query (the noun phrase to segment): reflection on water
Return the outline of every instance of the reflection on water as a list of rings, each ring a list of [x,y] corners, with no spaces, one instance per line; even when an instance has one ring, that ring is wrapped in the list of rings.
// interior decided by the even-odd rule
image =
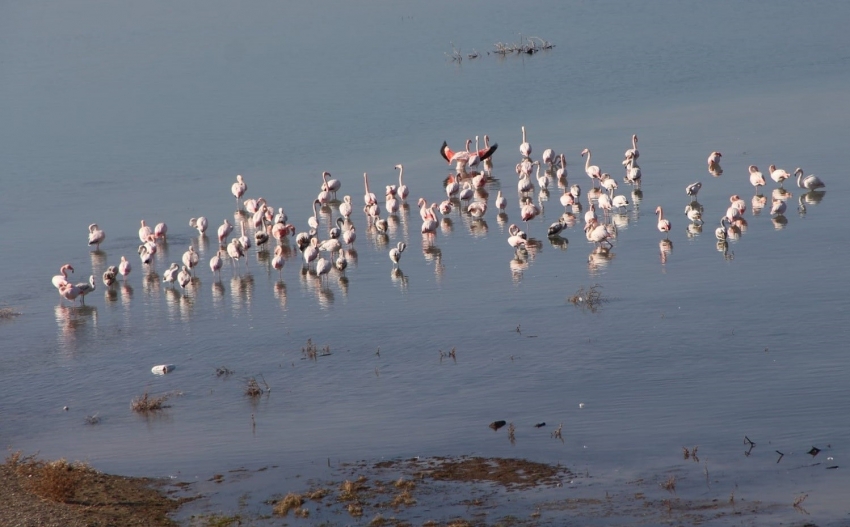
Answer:
[[[776,230],[780,230],[785,228],[787,226],[788,222],[787,218],[783,215],[779,214],[772,217],[771,220]]]
[[[673,249],[673,242],[668,239],[664,239],[659,242],[660,258],[661,263],[663,264],[667,263],[668,258],[671,253]]]
[[[595,247],[588,256],[588,269],[591,276],[596,276],[609,265],[615,254],[612,252],[610,247],[599,246],[601,247]]]
[[[76,339],[77,332],[87,327],[97,327],[97,308],[89,305],[79,306],[69,306],[60,304],[54,307],[54,313],[55,319],[59,329],[60,339],[60,343],[64,346]]]

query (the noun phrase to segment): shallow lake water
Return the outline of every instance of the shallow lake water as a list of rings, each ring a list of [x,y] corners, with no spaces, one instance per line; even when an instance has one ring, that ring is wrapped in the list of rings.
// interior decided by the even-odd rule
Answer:
[[[233,467],[277,465],[276,492],[299,485],[293,474],[322,476],[330,462],[442,455],[511,456],[556,463],[615,482],[683,470],[681,448],[699,445],[700,458],[720,483],[703,494],[738,492],[787,504],[804,493],[810,520],[825,524],[847,521],[848,355],[845,213],[847,124],[850,120],[848,4],[715,2],[537,2],[522,8],[502,0],[464,5],[447,2],[320,2],[308,5],[152,2],[130,6],[85,2],[40,2],[0,7],[0,180],[0,239],[4,248],[0,304],[21,314],[0,322],[0,439],[13,449],[84,460],[105,471],[192,479]],[[226,259],[219,282],[206,264],[217,248],[216,230],[223,220],[239,221],[230,187],[240,173],[249,187],[243,199],[263,197],[304,232],[325,169],[343,183],[338,196],[352,195],[357,239],[344,277],[334,270],[322,281],[304,268],[292,236],[282,277],[255,247],[237,269]],[[519,257],[507,242],[509,224],[521,224],[516,176],[523,125],[537,160],[547,147],[566,154],[569,184],[581,185],[583,208],[561,239],[547,240],[546,228],[563,214],[558,186],[532,197],[543,210],[525,229],[539,243]],[[492,179],[476,198],[490,204],[482,221],[456,208],[431,235],[421,235],[417,199],[442,202],[449,167],[437,152],[444,139],[455,149],[485,132],[497,144]],[[582,230],[591,181],[584,172],[584,147],[630,201],[627,212],[610,217],[618,232],[608,256],[600,256]],[[806,192],[788,179],[788,211],[779,219],[768,213],[777,185],[768,178],[765,209],[755,212],[747,166],[814,172],[827,183],[824,192]],[[363,212],[363,172],[381,203],[384,186],[398,182],[397,163],[404,163],[409,205],[390,219],[388,236],[377,236]],[[60,299],[49,280],[65,262],[74,266],[74,283],[95,275],[98,286],[81,307]],[[714,233],[733,193],[747,201],[746,231],[719,251]],[[163,272],[192,245],[202,259],[187,293],[162,283]],[[148,267],[137,258],[139,221],[168,223],[168,237]],[[530,56],[488,54],[496,42],[518,42],[526,36],[541,36],[556,47]],[[621,161],[633,133],[639,135],[641,189],[623,183]],[[151,418],[132,413],[129,402],[144,393],[171,394],[169,408]],[[689,229],[684,187],[699,179],[705,226]],[[125,281],[107,291],[99,277],[124,254],[134,267]],[[598,283],[603,301],[596,313],[573,305],[568,298]],[[86,246],[87,226],[95,221],[107,234],[99,252]],[[266,382],[271,392],[253,401],[243,393],[251,376]],[[516,444],[486,426],[499,418],[516,425]],[[321,239],[339,214],[332,205],[319,211]],[[668,243],[656,227],[656,206],[673,221]],[[709,174],[705,160],[712,150],[723,152],[721,176]],[[696,489],[704,480],[701,464],[680,475]],[[387,252],[401,240],[407,244],[396,273]],[[188,219],[209,217],[208,236],[199,238]],[[493,205],[499,189],[509,199],[505,217]],[[150,373],[157,363],[177,366],[165,377]],[[316,361],[303,356],[308,340],[319,349]],[[463,62],[451,61],[452,44],[463,52]],[[564,442],[550,437],[562,422]],[[757,443],[748,456],[744,436]]]

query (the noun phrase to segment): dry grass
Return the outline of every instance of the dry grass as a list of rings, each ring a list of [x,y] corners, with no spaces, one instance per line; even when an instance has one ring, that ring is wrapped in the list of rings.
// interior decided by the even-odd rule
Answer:
[[[416,485],[414,481],[410,480],[406,480],[402,477],[401,477],[392,484],[397,488],[408,490],[413,490]]]
[[[168,407],[163,404],[170,396],[170,394],[166,394],[154,397],[150,396],[147,391],[142,396],[135,398],[131,403],[131,407],[133,411],[145,414],[161,410]]]
[[[301,508],[304,502],[303,498],[300,494],[290,493],[276,503],[273,509],[274,514],[281,516],[287,516],[290,510]]]
[[[602,305],[602,303],[606,301],[602,297],[601,292],[602,286],[597,283],[586,290],[584,287],[580,288],[574,295],[568,298],[569,302],[577,306],[595,313]]]
[[[563,444],[564,440],[562,436],[562,431],[563,423],[560,423],[558,427],[551,435],[554,438],[561,440]]]
[[[35,455],[23,456],[21,452],[15,452],[6,457],[6,464],[14,469],[18,477],[25,477],[29,490],[44,499],[61,503],[67,503],[74,499],[77,490],[84,475],[97,472],[85,463],[77,462],[71,463],[64,459],[49,462],[36,459]]]
[[[350,515],[354,517],[361,517],[363,513],[362,506],[356,503],[349,504],[347,509]]]
[[[265,392],[260,386],[256,378],[252,377],[248,379],[247,384],[245,391],[245,395],[254,398],[259,397]]]
[[[508,437],[511,444],[511,445],[515,445],[516,443],[515,431],[516,429],[514,424],[510,423],[508,426]]]
[[[391,503],[392,507],[398,507],[402,505],[406,506],[410,506],[416,504],[416,499],[412,495],[409,490],[404,490],[395,497]]]
[[[327,489],[321,488],[311,492],[306,497],[311,500],[316,501],[320,500],[327,496],[331,491]]]
[[[661,487],[671,493],[675,493],[676,479],[675,475],[670,475],[665,482],[660,484]]]

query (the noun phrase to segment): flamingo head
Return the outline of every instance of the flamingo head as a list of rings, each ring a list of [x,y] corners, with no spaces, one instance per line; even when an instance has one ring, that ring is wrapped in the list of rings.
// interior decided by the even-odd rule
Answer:
[[[800,167],[796,168],[795,173],[794,171],[795,176],[803,175],[804,172],[803,172],[802,168],[798,168]]]
[[[757,172],[758,170],[758,168],[754,165],[750,165],[748,168],[749,172],[752,173]]]
[[[655,211],[655,214],[660,215],[662,212],[662,208],[659,206],[658,206]]]
[[[772,165],[769,165],[769,172],[774,172],[776,170],[776,166],[774,164],[770,164]]]
[[[402,170],[400,169],[402,169],[402,165],[400,164],[398,164],[393,167],[396,169]]]
[[[589,153],[589,150],[586,148],[582,150],[581,154],[582,158],[585,154]]]

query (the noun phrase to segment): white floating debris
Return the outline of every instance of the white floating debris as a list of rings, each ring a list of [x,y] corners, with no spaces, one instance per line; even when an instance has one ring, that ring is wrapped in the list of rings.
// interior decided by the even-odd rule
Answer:
[[[579,408],[584,408],[585,404],[584,406],[584,403],[579,403]]]
[[[153,374],[162,375],[169,373],[175,369],[175,365],[164,364],[162,365],[158,365],[154,366],[151,370]]]

